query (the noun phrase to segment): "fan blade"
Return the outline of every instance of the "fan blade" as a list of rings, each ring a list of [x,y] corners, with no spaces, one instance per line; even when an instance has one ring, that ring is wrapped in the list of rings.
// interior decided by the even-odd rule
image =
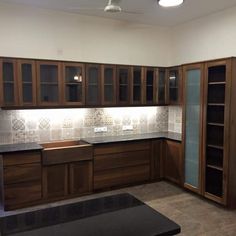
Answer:
[[[104,10],[104,8],[90,8],[76,7],[67,8],[70,10]]]
[[[144,13],[142,12],[130,11],[122,10],[121,13],[134,14],[138,14],[139,15]]]

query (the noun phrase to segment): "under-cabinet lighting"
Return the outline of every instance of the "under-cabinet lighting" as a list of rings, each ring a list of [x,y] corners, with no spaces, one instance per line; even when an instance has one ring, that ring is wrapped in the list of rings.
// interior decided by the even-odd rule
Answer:
[[[163,7],[172,7],[181,5],[184,1],[185,0],[157,0],[159,5]]]

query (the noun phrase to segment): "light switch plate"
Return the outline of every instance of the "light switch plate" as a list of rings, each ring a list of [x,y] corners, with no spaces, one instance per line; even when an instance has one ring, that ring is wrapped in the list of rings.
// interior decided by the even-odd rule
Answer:
[[[98,133],[107,132],[107,127],[95,127],[94,130],[95,133]]]
[[[132,131],[133,129],[133,125],[124,125],[122,128],[123,131]]]

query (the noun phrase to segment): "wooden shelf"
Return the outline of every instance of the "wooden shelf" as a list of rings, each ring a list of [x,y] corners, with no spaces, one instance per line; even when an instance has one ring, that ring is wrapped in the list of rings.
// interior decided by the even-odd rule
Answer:
[[[225,104],[223,103],[208,103],[208,106],[225,106]]]
[[[14,84],[14,81],[3,81],[4,84]]]
[[[225,85],[227,83],[225,82],[209,82],[208,85]]]
[[[224,147],[222,146],[215,145],[207,144],[207,147],[209,147],[217,149],[224,150]]]
[[[208,125],[217,126],[224,127],[224,124],[220,123],[209,122],[207,123]]]
[[[223,171],[223,167],[218,166],[214,165],[207,164],[206,166],[209,168],[215,169],[221,171]]]
[[[58,82],[41,82],[40,85],[58,85]]]

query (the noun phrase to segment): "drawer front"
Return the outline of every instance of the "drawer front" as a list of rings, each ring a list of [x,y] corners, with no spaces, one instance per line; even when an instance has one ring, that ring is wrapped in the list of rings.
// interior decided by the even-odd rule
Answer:
[[[95,145],[94,151],[94,155],[98,155],[109,154],[125,152],[133,151],[137,151],[150,149],[150,142],[148,141],[139,141],[135,142],[127,142],[129,143],[122,142],[124,143],[107,144],[96,146]]]
[[[32,163],[34,164],[29,164],[13,166],[9,166],[4,168],[4,180],[5,184],[9,184],[16,183],[31,181],[41,181],[41,164],[37,163]]]
[[[140,165],[148,165],[150,162],[150,154],[149,150],[143,150],[139,151],[129,152],[123,153],[119,153],[103,155],[95,156],[94,159],[94,171],[99,171],[116,168],[117,168]]]
[[[91,146],[88,146],[84,147],[71,147],[67,148],[49,149],[45,149],[43,152],[43,164],[46,165],[50,165],[64,163],[79,161],[88,160],[92,160],[93,156],[93,147]]]
[[[94,173],[94,189],[100,189],[112,187],[119,186],[127,184],[132,184],[134,183],[146,181],[150,179],[150,169],[149,165],[141,165],[143,166],[138,166],[123,168],[121,168],[109,170],[97,172]]]
[[[22,183],[18,184],[6,185],[5,190],[5,202],[6,208],[9,208],[13,206],[13,207],[21,204],[29,204],[32,202],[40,200],[41,198],[42,193],[41,188],[41,181],[36,181],[38,182],[33,181],[35,182]]]
[[[17,165],[31,163],[40,163],[41,161],[41,153],[39,152],[17,152],[19,153],[4,154],[3,157],[3,163],[4,167],[7,166]]]

